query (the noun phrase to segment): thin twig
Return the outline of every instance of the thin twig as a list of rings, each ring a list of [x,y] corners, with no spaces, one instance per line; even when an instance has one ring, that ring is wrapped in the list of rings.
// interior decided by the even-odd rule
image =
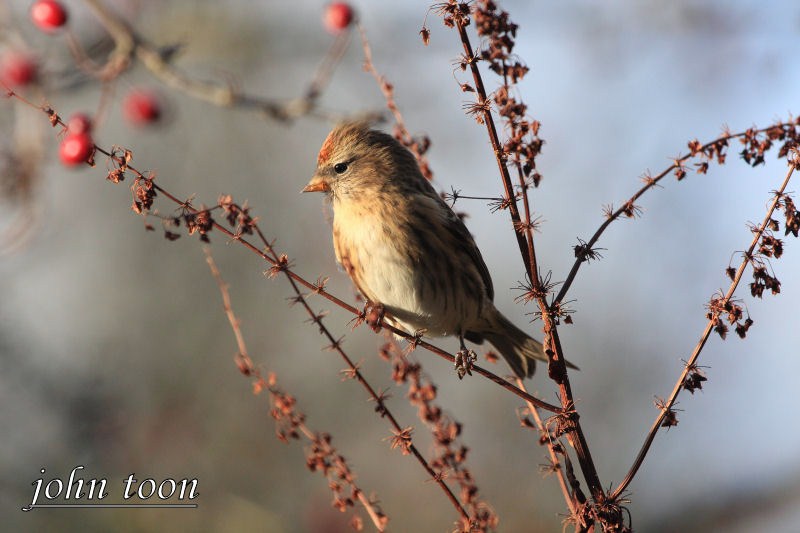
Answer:
[[[380,357],[392,366],[392,377],[396,384],[404,384],[407,388],[406,397],[411,405],[416,408],[418,417],[431,432],[434,454],[431,461],[433,466],[458,483],[461,501],[469,508],[473,522],[470,526],[477,531],[495,530],[498,519],[492,507],[479,496],[479,486],[467,464],[468,449],[460,438],[463,428],[462,424],[451,417],[437,401],[438,395],[436,386],[424,372],[420,362],[410,360],[393,334],[387,331],[385,335],[386,342],[380,349]]]
[[[535,405],[526,401],[529,410],[535,422],[536,428],[546,441],[549,454],[552,465],[552,471],[556,474],[562,493],[570,511],[571,516],[577,516],[577,512],[574,499],[565,476],[556,448],[556,446],[561,447],[561,443],[554,440],[550,432],[545,426],[541,418]],[[524,390],[526,390],[523,381],[517,377],[517,385]]]
[[[267,387],[272,394],[278,394],[274,384],[274,376],[269,379],[265,379],[259,367],[255,365],[249,355],[239,321],[233,310],[228,285],[224,280],[217,266],[209,247],[204,247],[206,261],[218,285],[223,301],[223,307],[236,339],[238,350],[236,361],[243,375],[253,376],[256,393]],[[330,446],[329,439],[320,439],[319,435],[308,427],[303,416],[295,417],[295,425],[309,442],[325,445],[325,457],[334,463],[336,472],[344,474],[339,476],[339,480],[344,480],[350,485],[378,531],[384,531],[389,518],[368,498],[366,494],[354,481],[354,476],[351,468],[346,462],[343,456]],[[285,398],[285,392],[280,394]]]
[[[581,248],[588,251],[592,250],[604,232],[612,222],[618,219],[624,214],[630,213],[631,206],[634,206],[636,201],[647,192],[656,187],[663,178],[684,167],[686,162],[699,154],[705,153],[708,149],[734,139],[742,139],[753,133],[767,133],[778,128],[793,127],[795,123],[782,121],[764,128],[749,130],[733,134],[728,133],[702,145],[702,147],[690,153],[675,159],[674,163],[655,176],[648,176],[645,180],[645,184],[618,208],[612,212],[607,214],[606,218],[591,237]],[[575,279],[577,273],[581,266],[586,260],[585,256],[576,254],[578,256],[573,264],[571,269],[554,300],[555,304],[560,303],[565,297]]]
[[[444,10],[450,15],[461,40],[464,52],[464,63],[469,66],[478,96],[478,104],[475,108],[486,128],[495,156],[508,204],[513,228],[528,277],[538,288],[540,284],[535,265],[535,255],[530,249],[525,236],[518,230],[522,225],[510,175],[506,162],[507,157],[502,148],[494,122],[491,103],[484,88],[484,84],[478,65],[479,58],[474,53],[466,28],[471,21],[452,0]],[[578,413],[574,409],[574,402],[555,321],[551,313],[543,291],[538,291],[537,298],[542,315],[546,344],[550,346],[546,351],[550,363],[548,367],[549,375],[559,386],[563,413],[569,413],[567,437],[576,452],[581,469],[594,499],[597,503],[603,499],[604,492],[579,421]]]
[[[383,75],[379,73],[374,65],[371,48],[364,28],[358,23],[364,57],[364,70],[371,74],[376,81],[383,95],[387,106],[395,121],[395,137],[413,153],[417,160],[423,175],[429,180],[433,180],[433,174],[426,156],[429,145],[427,139],[422,142],[415,139],[410,133],[394,97],[394,87]]]
[[[100,69],[101,79],[108,80],[110,76],[115,76],[127,67],[134,58],[139,60],[151,73],[167,85],[192,97],[218,106],[255,109],[267,117],[282,121],[292,121],[304,116],[317,112],[317,101],[330,79],[332,73],[344,54],[350,39],[350,31],[342,31],[337,35],[304,95],[300,97],[284,101],[243,93],[231,84],[193,79],[171,63],[171,54],[165,54],[164,50],[148,42],[123,20],[117,16],[100,0],[85,0],[114,41],[116,46],[110,57],[107,67]]]
[[[720,312],[714,309],[699,340],[676,383],[668,399],[662,403],[660,412],[650,429],[640,450],[631,468],[621,483],[611,494],[610,499],[617,499],[629,485],[640,468],[655,437],[665,419],[672,410],[692,368],[696,368],[696,364],[700,354],[714,328],[715,321],[719,316]],[[743,254],[743,258],[727,291],[721,300],[723,304],[730,301],[740,281],[746,267],[751,261],[753,251],[761,238],[794,172],[796,163],[790,161],[790,167],[781,186],[777,191],[764,219],[755,232],[749,248]]]
[[[477,64],[478,60],[475,56],[467,33],[464,19],[456,17],[455,22],[475,84],[475,89],[481,109],[482,120],[487,129],[505,193],[505,197],[509,199],[508,206],[513,228],[529,279],[533,279],[535,274],[529,261],[529,254],[528,245],[522,234],[517,230],[521,221],[511,178],[506,163],[506,158],[500,143],[484,84]]]

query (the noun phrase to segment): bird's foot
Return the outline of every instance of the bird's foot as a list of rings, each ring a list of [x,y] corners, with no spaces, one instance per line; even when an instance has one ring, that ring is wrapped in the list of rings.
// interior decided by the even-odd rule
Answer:
[[[364,320],[371,328],[376,333],[382,329],[382,325],[385,314],[385,309],[383,305],[379,303],[374,303],[368,301],[365,306],[363,312],[364,316]]]
[[[467,349],[462,342],[462,349],[457,352],[455,356],[455,368],[459,379],[463,379],[464,375],[472,375],[472,370],[474,365],[477,360],[477,354],[472,350]]]

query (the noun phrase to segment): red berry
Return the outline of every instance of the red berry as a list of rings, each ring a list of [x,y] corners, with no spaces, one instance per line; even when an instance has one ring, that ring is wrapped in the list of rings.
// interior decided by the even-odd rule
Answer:
[[[351,24],[354,18],[354,12],[352,8],[349,4],[342,2],[334,2],[327,6],[324,13],[324,24],[327,30],[332,33],[339,33]]]
[[[61,143],[59,150],[59,155],[62,162],[67,166],[73,166],[87,161],[94,151],[94,144],[91,136],[87,133],[68,133]]]
[[[45,32],[53,32],[66,23],[68,17],[67,12],[63,5],[59,2],[55,0],[38,0],[31,6],[30,15],[35,25]]]
[[[162,114],[162,106],[160,97],[155,92],[142,89],[135,89],[126,96],[123,105],[123,113],[127,120],[136,125],[146,125],[158,121]]]
[[[38,73],[36,61],[30,56],[21,52],[10,51],[5,54],[0,61],[0,80],[7,85],[11,87],[22,86],[28,85],[36,80]]]
[[[69,119],[67,123],[67,127],[69,134],[79,134],[83,133],[90,134],[92,127],[92,123],[90,118],[85,113],[74,113]]]

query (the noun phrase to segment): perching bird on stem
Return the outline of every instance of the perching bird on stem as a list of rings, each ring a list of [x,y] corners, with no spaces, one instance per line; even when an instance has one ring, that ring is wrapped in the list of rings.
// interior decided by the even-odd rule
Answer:
[[[320,150],[315,174],[303,191],[328,193],[333,207],[333,242],[337,259],[368,303],[385,311],[388,319],[412,333],[421,331],[430,336],[459,336],[460,350],[456,359],[460,377],[468,371],[475,354],[467,350],[463,339],[480,344],[486,339],[496,348],[520,378],[529,377],[534,373],[536,359],[547,361],[542,345],[511,323],[493,304],[494,291],[490,274],[471,235],[462,221],[442,199],[421,172],[414,156],[389,134],[370,129],[364,123],[348,123],[336,127],[328,136]]]

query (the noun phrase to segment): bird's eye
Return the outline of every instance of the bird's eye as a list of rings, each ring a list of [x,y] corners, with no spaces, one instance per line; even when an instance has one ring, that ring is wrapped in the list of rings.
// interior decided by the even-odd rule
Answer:
[[[348,167],[347,163],[338,163],[333,166],[334,170],[337,174],[341,174],[345,172],[348,168]]]

